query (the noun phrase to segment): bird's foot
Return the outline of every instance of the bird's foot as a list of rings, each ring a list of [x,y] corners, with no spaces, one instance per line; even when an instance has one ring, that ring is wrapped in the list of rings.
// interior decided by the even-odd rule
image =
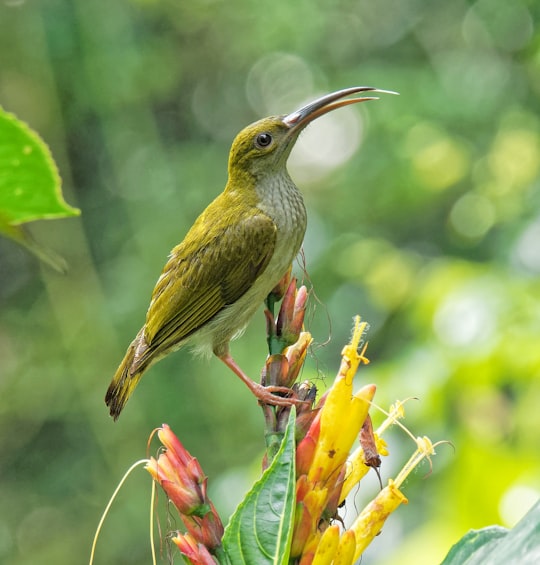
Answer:
[[[280,406],[289,406],[302,404],[307,401],[299,399],[295,391],[287,387],[281,386],[264,386],[255,382],[244,373],[228,352],[218,357],[248,386],[248,387],[257,398],[261,404]]]
[[[295,391],[287,387],[279,386],[263,386],[252,381],[253,388],[249,385],[248,385],[261,404],[265,404],[275,406],[288,406],[297,405],[307,402],[301,399],[296,395]]]

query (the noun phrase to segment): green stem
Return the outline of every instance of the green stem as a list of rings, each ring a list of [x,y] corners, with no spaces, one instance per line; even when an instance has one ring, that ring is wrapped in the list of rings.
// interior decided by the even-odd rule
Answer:
[[[220,545],[212,550],[212,553],[220,565],[231,565],[231,563],[229,557],[224,549],[222,545]]]

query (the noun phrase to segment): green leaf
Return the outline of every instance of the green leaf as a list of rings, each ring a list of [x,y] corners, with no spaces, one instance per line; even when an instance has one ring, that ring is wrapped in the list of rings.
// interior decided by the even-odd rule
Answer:
[[[456,544],[452,548],[441,565],[462,565],[466,563],[486,562],[486,555],[490,555],[494,545],[500,539],[505,537],[508,531],[507,529],[497,526],[492,526],[479,530],[471,530]]]
[[[79,215],[81,211],[70,206],[64,201],[61,191],[61,180],[55,163],[47,146],[39,136],[24,123],[0,108],[0,233],[15,240],[57,270],[64,271],[66,267],[62,258],[38,244],[20,224],[34,220],[66,217]]]
[[[0,210],[3,223],[15,225],[38,219],[55,218],[80,215],[80,211],[66,204],[61,194],[61,180],[55,163],[47,146],[40,137],[25,124],[0,108]]]
[[[498,526],[493,526],[479,530],[473,530],[467,533],[458,543],[454,545],[441,565],[496,565],[531,565],[540,563],[540,500],[511,531]]]
[[[293,407],[280,449],[269,467],[236,510],[227,527],[223,539],[223,546],[231,563],[235,565],[245,564],[250,565],[283,564],[288,562],[292,533],[295,503],[295,411]]]

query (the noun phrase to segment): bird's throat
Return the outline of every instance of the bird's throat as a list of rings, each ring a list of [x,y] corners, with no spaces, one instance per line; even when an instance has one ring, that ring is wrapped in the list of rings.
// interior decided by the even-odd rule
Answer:
[[[298,251],[304,236],[307,223],[307,217],[302,195],[285,169],[281,174],[272,175],[260,180],[256,186],[258,201],[257,207],[274,220],[278,233],[278,238],[283,236],[290,240],[291,247],[295,248],[294,257]]]

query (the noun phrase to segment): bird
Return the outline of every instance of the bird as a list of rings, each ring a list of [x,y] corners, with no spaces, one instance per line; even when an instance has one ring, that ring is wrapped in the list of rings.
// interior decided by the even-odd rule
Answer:
[[[224,191],[212,201],[196,220],[181,243],[173,248],[153,291],[144,324],[128,348],[107,390],[105,401],[114,420],[118,417],[142,376],[152,365],[168,354],[186,345],[192,346],[193,351],[209,357],[213,354],[226,364],[248,387],[262,404],[289,405],[295,402],[282,387],[266,387],[250,379],[237,364],[230,353],[229,342],[240,334],[268,295],[288,271],[302,244],[307,224],[307,216],[302,195],[287,172],[287,160],[300,134],[308,124],[324,114],[347,105],[377,99],[373,96],[347,97],[360,93],[393,93],[368,86],[358,86],[339,90],[318,98],[289,114],[263,118],[244,128],[233,141],[228,159],[228,179]]]

